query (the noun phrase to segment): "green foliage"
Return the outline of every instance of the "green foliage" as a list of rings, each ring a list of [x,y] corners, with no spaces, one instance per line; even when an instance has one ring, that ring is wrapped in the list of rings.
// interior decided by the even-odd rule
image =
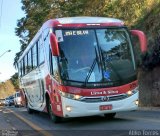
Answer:
[[[1,82],[0,85],[0,99],[3,99],[9,96],[14,94],[15,92],[15,88],[11,82],[12,81],[8,80],[4,82]]]
[[[61,16],[64,17],[65,16],[66,17],[73,16],[77,16],[82,15],[84,9],[85,3],[86,0],[63,0],[65,1],[60,1],[59,4],[59,9],[61,13]]]
[[[18,73],[15,73],[10,79],[10,80],[14,86],[14,88],[17,88],[18,90],[19,86]]]

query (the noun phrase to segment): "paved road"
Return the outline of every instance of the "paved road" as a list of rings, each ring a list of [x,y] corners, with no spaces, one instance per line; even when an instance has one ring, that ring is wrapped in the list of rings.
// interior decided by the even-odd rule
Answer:
[[[31,115],[28,114],[25,108],[20,108],[8,107],[2,108],[1,106],[0,111],[0,130],[4,130],[0,133],[0,135],[6,136],[7,135],[3,135],[8,131],[6,130],[11,130],[16,133],[16,132],[19,133],[14,135],[43,135],[52,136],[50,135],[59,136],[84,136],[82,135],[89,136],[105,136],[109,135],[118,136],[129,135],[133,136],[137,135],[137,136],[141,135],[148,136],[154,135],[152,136],[160,136],[160,111],[156,111],[142,110],[131,112],[126,112],[118,113],[115,118],[116,119],[111,120],[107,120],[102,116],[87,117],[81,118],[76,118],[64,120],[64,122],[59,124],[54,124],[50,119],[47,114],[43,113],[39,114],[35,113]]]

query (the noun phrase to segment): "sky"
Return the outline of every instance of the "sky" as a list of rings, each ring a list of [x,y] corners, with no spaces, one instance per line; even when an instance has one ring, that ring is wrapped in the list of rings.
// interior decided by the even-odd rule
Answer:
[[[21,9],[22,4],[21,4],[20,0],[0,0],[0,5],[2,4],[0,7],[0,45],[0,81],[4,81],[9,79],[17,71],[14,67],[13,65],[15,54],[20,51],[20,46],[19,39],[15,34],[15,29],[17,22],[17,20],[25,16],[23,11]],[[11,52],[5,52],[9,50],[11,50]],[[2,56],[1,56],[4,52],[5,54]],[[3,2],[3,5],[2,3]],[[2,10],[1,8],[2,7]]]

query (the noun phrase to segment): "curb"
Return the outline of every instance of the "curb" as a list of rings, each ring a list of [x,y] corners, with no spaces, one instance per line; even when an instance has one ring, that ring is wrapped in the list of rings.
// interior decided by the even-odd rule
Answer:
[[[160,107],[138,107],[138,110],[143,111],[159,111],[160,113]]]

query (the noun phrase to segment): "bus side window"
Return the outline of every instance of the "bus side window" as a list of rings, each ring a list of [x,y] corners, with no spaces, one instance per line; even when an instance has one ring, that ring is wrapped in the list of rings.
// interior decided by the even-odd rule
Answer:
[[[23,56],[23,77],[26,73],[25,72],[25,64],[26,66],[25,62],[25,58]]]
[[[33,69],[37,67],[37,61],[38,63],[37,58],[37,44],[35,44],[32,49],[32,62],[33,60],[32,67]]]
[[[24,67],[23,60],[22,58],[21,63],[21,76],[25,75],[24,74],[23,67]]]
[[[31,53],[31,49],[28,53],[28,65],[27,70],[29,73],[32,69],[32,62]]]
[[[49,49],[49,60],[50,64],[49,62],[50,66],[49,64],[50,70],[50,72],[53,76],[53,69],[52,56],[51,49]]]
[[[50,62],[49,61],[50,51],[49,38],[49,31],[48,33],[44,39],[44,41],[45,53],[46,57],[49,70],[50,72]]]
[[[20,78],[22,76],[21,67],[22,69],[21,60],[18,64],[18,72]]]
[[[58,81],[60,81],[60,77],[58,69],[58,62],[57,64],[58,61],[56,56],[52,56],[52,69],[54,78]]]
[[[42,41],[42,37],[40,37],[38,41],[38,62],[40,66],[44,61],[44,53]]]
[[[25,64],[25,74],[29,73],[28,72],[27,70],[28,64],[28,62],[27,53],[24,58]]]

